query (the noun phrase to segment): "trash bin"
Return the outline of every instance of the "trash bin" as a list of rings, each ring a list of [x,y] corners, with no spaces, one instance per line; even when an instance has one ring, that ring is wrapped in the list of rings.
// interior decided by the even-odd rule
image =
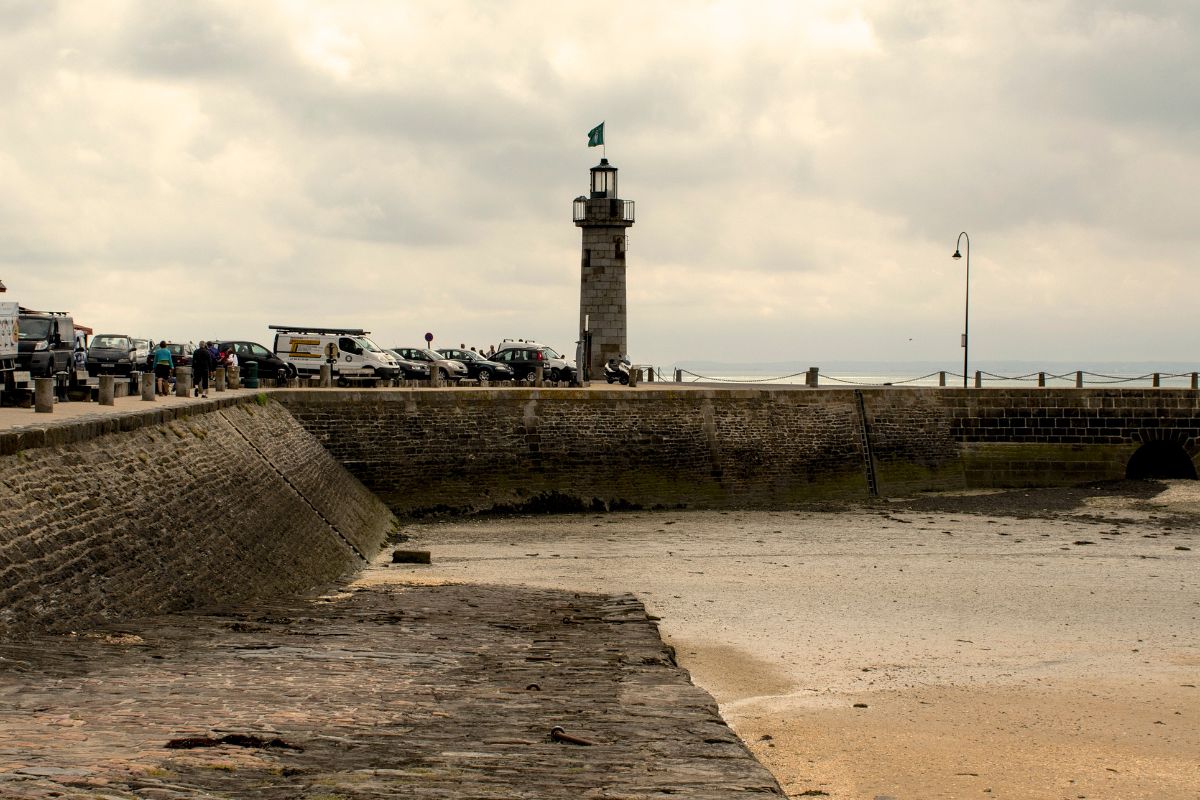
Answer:
[[[259,366],[257,362],[251,361],[245,364],[244,371],[242,378],[242,385],[246,388],[259,388],[258,370]]]

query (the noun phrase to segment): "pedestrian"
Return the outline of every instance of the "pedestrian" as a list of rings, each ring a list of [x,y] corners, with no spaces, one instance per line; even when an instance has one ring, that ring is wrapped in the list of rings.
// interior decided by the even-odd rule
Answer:
[[[193,352],[192,359],[193,389],[194,395],[206,398],[209,381],[209,376],[213,363],[211,352],[203,341],[200,346]]]
[[[154,356],[154,370],[156,381],[156,390],[158,395],[167,395],[171,374],[174,368],[173,358],[163,339],[155,351]]]
[[[496,349],[494,345],[490,345],[492,346],[489,346],[488,355],[489,358],[495,355],[496,351]]]
[[[227,368],[237,368],[239,364],[238,358],[235,352],[232,344],[231,344],[225,354],[225,364]]]

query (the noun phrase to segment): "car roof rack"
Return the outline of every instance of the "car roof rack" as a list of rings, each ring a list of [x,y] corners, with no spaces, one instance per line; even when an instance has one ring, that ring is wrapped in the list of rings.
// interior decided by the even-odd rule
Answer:
[[[296,333],[328,334],[349,335],[366,335],[370,332],[362,329],[334,328],[329,328],[304,326],[268,325],[269,329],[278,331]]]
[[[64,311],[46,311],[31,309],[23,307],[19,307],[19,313],[29,315],[65,316],[70,316],[70,312]]]

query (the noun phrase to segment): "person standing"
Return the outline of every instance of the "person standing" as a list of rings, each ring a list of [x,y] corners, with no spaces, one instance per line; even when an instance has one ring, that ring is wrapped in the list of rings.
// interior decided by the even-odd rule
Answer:
[[[174,368],[173,357],[164,340],[160,342],[154,353],[154,370],[156,381],[156,390],[159,395],[167,395],[169,391],[169,385],[171,374]]]
[[[209,383],[209,377],[213,362],[211,352],[203,341],[193,353],[192,358],[192,369],[194,385],[194,396],[207,397],[207,391]]]

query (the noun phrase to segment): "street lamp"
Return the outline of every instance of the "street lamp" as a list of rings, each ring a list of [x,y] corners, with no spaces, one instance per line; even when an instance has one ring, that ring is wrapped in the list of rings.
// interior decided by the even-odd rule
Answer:
[[[956,244],[956,250],[951,258],[958,260],[962,258],[959,247],[964,237],[966,238],[967,251],[966,260],[966,287],[964,321],[964,330],[962,337],[961,345],[964,351],[964,367],[963,384],[964,388],[968,388],[968,356],[969,306],[969,273],[970,251],[970,240],[968,234],[964,231],[959,234]]]

